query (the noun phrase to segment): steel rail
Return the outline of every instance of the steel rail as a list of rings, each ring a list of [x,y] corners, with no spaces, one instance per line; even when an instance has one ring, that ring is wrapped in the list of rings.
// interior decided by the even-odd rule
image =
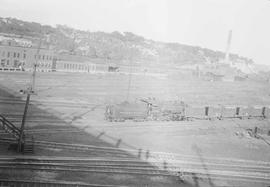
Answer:
[[[37,141],[39,140],[35,141],[35,145],[41,148],[55,148],[71,150],[80,151],[97,151],[111,153],[121,155],[127,155],[131,156],[131,153],[133,154],[132,156],[137,156],[140,150],[138,149],[125,149],[114,147],[104,147],[91,145],[79,144],[71,144],[55,142],[43,141]],[[191,155],[178,154],[165,152],[158,152],[154,151],[156,152],[149,152],[149,156],[148,161],[162,161],[168,160],[173,163],[178,161],[179,160],[184,160],[199,161],[199,158],[195,156]],[[230,164],[230,165],[234,163],[236,164],[253,165],[257,166],[258,165],[270,166],[270,162],[261,161],[247,160],[239,159],[227,158],[205,157],[204,156],[204,161],[207,163],[218,163],[222,165],[223,164]],[[15,141],[14,139],[6,138],[2,138],[1,137],[0,142],[9,143],[11,143]],[[146,153],[141,150],[141,154],[145,154]]]
[[[176,176],[178,175],[176,174],[180,172],[175,172],[164,170],[163,171],[165,172],[163,172],[156,170],[150,170],[152,171],[139,169],[110,168],[106,167],[102,168],[97,168],[97,167],[89,169],[78,169],[50,167],[38,167],[40,168],[35,167],[23,166],[25,167],[12,166],[14,167],[8,166],[0,166],[0,169],[5,170],[24,170],[54,172],[67,172],[98,173],[115,174],[132,175],[155,176],[161,176],[166,177]],[[204,169],[186,169],[182,170],[181,174],[188,176],[196,175],[197,177],[202,179],[207,178],[214,178],[232,180],[244,180],[264,182],[270,183],[269,178],[269,176],[261,175],[249,175],[248,176],[246,172],[241,173],[231,172],[225,172],[212,170],[212,171],[205,172]]]
[[[122,169],[120,168],[129,169],[142,169],[140,168],[151,170],[159,168],[163,168],[163,170],[157,169],[161,171],[165,171],[163,162],[157,163],[148,163],[129,161],[130,162],[116,161],[95,161],[90,163],[82,162],[84,163],[64,162],[47,162],[27,161],[23,161],[16,161],[0,162],[0,166],[29,166],[52,167],[56,167],[87,168],[111,168]],[[218,164],[211,164],[206,166],[208,170],[235,172],[244,172],[248,174],[257,173],[264,175],[270,173],[270,167],[256,167],[240,166],[228,165],[225,167]],[[166,170],[172,171],[176,171],[194,169],[199,169],[203,170],[205,168],[199,163],[189,163],[191,162],[184,163],[184,162],[180,164],[182,165],[166,166]]]
[[[92,158],[68,157],[44,157],[32,156],[28,157],[22,156],[24,157],[0,157],[0,164],[3,163],[15,163],[19,162],[24,163],[31,163],[29,162],[38,163],[53,163],[76,164],[80,165],[81,164],[96,164],[94,163],[104,164],[109,163],[115,165],[126,165],[130,164],[137,165],[143,165],[151,163],[155,166],[160,165],[158,166],[164,165],[164,162],[160,161],[151,161],[151,162],[143,160],[138,160],[138,158],[130,159],[132,158],[126,159],[124,159]],[[219,167],[225,169],[228,167],[238,169],[242,168],[246,170],[251,169],[259,169],[266,170],[266,171],[270,170],[270,166],[269,164],[261,165],[252,165],[244,163],[239,164],[217,163],[210,162],[206,162],[207,167]],[[184,160],[180,160],[172,162],[170,163],[177,166],[188,165],[193,165],[197,167],[198,167],[202,164],[198,161],[195,161],[183,159]]]
[[[96,184],[90,184],[78,182],[74,182],[52,181],[43,181],[17,180],[4,179],[0,179],[0,186],[15,186],[13,187],[21,186],[19,187],[23,186],[42,187],[60,187],[58,186],[65,187],[123,187],[125,186],[119,185],[114,185]]]

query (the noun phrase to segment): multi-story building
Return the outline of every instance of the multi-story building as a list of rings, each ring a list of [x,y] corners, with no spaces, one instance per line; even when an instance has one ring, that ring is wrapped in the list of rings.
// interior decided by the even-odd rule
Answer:
[[[13,40],[8,41],[0,42],[0,70],[17,69],[25,70],[27,71],[32,69],[35,63],[37,65],[36,67],[37,71],[45,72],[50,71],[75,72],[81,72],[94,73],[97,71],[107,71],[107,66],[100,60],[92,59],[88,57],[84,56],[63,54],[59,53],[56,53],[52,50],[41,48],[40,49],[32,47],[24,47],[20,46]]]
[[[46,70],[48,70],[52,68],[52,64],[53,60],[55,57],[54,52],[51,50],[44,49],[40,49],[38,54],[37,55],[38,50],[37,48],[25,47],[17,46],[13,41],[9,41],[4,43],[0,43],[0,67],[15,68],[19,68],[27,70],[32,68],[34,63],[37,63],[37,67]]]

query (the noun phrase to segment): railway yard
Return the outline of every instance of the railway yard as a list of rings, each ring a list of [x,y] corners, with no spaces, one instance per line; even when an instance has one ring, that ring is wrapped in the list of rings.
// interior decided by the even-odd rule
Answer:
[[[127,98],[128,75],[112,73],[104,74],[92,74],[51,72],[51,73],[37,73],[35,90],[36,94],[31,96],[25,128],[26,137],[33,137],[34,149],[33,153],[20,154],[11,149],[16,140],[0,127],[0,186],[139,186],[254,186],[263,187],[270,186],[270,129],[269,125],[270,109],[270,88],[269,83],[248,81],[240,82],[211,82],[189,79],[183,80],[176,76],[171,76],[164,78],[142,75],[132,76],[129,98],[131,102],[138,102],[142,99],[153,98],[163,101],[174,100],[184,101],[188,107],[186,111],[189,116],[188,120],[179,121],[161,120],[153,120],[113,122],[106,120],[104,115],[106,106],[121,102]],[[20,127],[25,103],[25,96],[18,92],[27,88],[30,81],[30,72],[0,72],[0,114],[17,127]],[[222,105],[231,108],[232,117],[216,118],[219,109],[211,110]],[[246,107],[242,116],[234,116],[235,110],[237,106]],[[210,116],[205,116],[205,106],[210,106]],[[261,115],[263,106],[266,112]],[[252,105],[257,109],[249,110]]]

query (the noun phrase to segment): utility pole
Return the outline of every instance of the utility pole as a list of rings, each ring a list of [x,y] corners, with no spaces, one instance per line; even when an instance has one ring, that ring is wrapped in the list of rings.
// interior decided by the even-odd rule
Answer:
[[[128,101],[129,100],[130,90],[132,75],[132,62],[131,58],[129,58],[130,62],[130,66],[129,79],[128,85],[127,96],[126,100]]]
[[[33,93],[34,94],[35,81],[36,75],[36,69],[38,60],[38,56],[40,51],[41,43],[41,37],[40,39],[36,55],[36,58],[33,67],[32,79],[30,87],[26,90],[21,90],[20,92],[23,94],[27,94],[26,102],[25,105],[24,112],[21,125],[20,131],[20,135],[19,137],[17,150],[18,152],[22,152],[23,151],[22,147],[22,143],[24,142],[24,132],[25,122],[27,114],[28,108],[30,101],[30,97]]]

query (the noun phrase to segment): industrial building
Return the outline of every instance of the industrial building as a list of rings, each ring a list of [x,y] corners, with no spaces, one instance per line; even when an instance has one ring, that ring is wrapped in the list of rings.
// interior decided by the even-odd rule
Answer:
[[[100,64],[98,68],[96,63],[92,63],[91,61],[95,61],[97,60],[92,60],[88,57],[81,56],[75,55],[61,54],[49,49],[41,48],[40,49],[32,47],[25,47],[19,46],[13,39],[8,41],[0,42],[0,70],[17,70],[28,71],[32,69],[34,64],[36,63],[37,71],[46,72],[52,71],[75,72],[84,72],[93,73],[97,71],[105,71],[109,68],[104,65]]]
[[[37,61],[38,67],[43,69],[46,70],[52,69],[52,63],[55,56],[54,52],[52,50],[44,49],[40,48],[38,55],[37,54],[38,49],[37,48],[27,47],[23,47],[16,45],[16,42],[12,40],[8,41],[2,42],[0,44],[0,67],[5,68],[18,68],[26,70],[32,68],[34,63]]]

